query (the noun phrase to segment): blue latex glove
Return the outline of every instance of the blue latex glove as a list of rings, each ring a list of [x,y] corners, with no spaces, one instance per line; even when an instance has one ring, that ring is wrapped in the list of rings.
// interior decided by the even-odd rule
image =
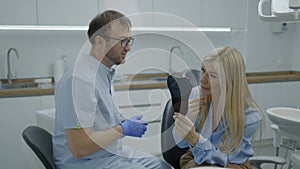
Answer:
[[[138,115],[136,116],[135,116],[122,122],[121,124],[123,131],[123,135],[127,136],[140,137],[144,134],[147,129],[147,122],[140,119],[144,116],[142,115]]]

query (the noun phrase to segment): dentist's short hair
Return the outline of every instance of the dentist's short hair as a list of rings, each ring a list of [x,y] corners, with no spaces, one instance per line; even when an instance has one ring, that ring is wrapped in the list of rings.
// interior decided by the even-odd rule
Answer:
[[[98,35],[104,34],[108,34],[110,29],[111,24],[110,23],[114,21],[119,21],[122,26],[124,26],[125,29],[130,29],[132,25],[130,19],[123,14],[117,11],[113,10],[107,10],[95,16],[91,21],[89,25],[89,28],[87,32],[90,41],[93,45],[95,42],[95,37]]]

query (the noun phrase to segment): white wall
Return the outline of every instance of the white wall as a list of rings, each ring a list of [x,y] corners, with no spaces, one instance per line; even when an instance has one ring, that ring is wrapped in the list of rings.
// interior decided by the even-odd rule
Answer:
[[[56,59],[64,55],[67,56],[68,66],[73,65],[80,51],[87,39],[85,31],[15,31],[0,31],[0,79],[5,79],[7,75],[7,52],[9,48],[13,47],[17,49],[20,57],[18,61],[12,52],[11,61],[12,73],[19,78],[42,77],[53,77],[53,64]],[[151,64],[167,72],[169,65],[168,61],[170,47],[177,45],[181,46],[184,51],[183,60],[189,67],[195,68],[199,68],[200,63],[198,58],[189,50],[183,44],[173,40],[160,38],[156,38],[149,36],[142,36],[141,38],[137,38],[132,51],[128,55],[126,64],[121,66],[117,72],[125,73],[136,73],[141,67],[151,65]],[[234,31],[231,33],[227,33],[207,34],[214,46],[231,45],[236,47],[245,53],[245,49],[246,35],[244,30],[240,31]],[[183,69],[181,65],[175,62],[173,67],[180,70]],[[191,36],[190,37],[192,42],[198,46],[198,41]],[[178,51],[174,50],[174,54],[180,56]],[[149,49],[151,48],[156,48],[156,50]]]
[[[300,45],[300,23],[297,23],[295,27],[295,32],[294,37],[295,35],[294,41],[292,41],[293,43],[292,47],[293,46],[292,50],[293,54],[292,63],[292,69],[298,71],[300,71],[300,47],[299,49]]]
[[[257,8],[258,0],[248,0],[248,6],[247,45],[247,72],[272,71],[292,70],[292,49],[296,47],[293,46],[294,39],[296,34],[295,29],[295,24],[288,24],[287,29],[281,33],[275,34],[270,31],[270,23],[260,21],[257,12]],[[298,39],[300,38],[298,35]]]
[[[234,29],[230,34],[207,34],[214,46],[229,45],[236,47],[241,51],[245,58],[248,72],[289,70],[293,69],[300,70],[300,58],[298,54],[300,49],[297,45],[300,43],[300,35],[299,24],[288,24],[286,30],[279,34],[275,34],[270,31],[270,23],[259,21],[257,14],[257,6],[258,0],[248,0],[248,9],[245,16],[246,24],[246,28]],[[12,72],[17,74],[17,78],[36,77],[44,77],[53,76],[52,65],[57,58],[66,55],[69,65],[73,64],[80,50],[86,41],[86,33],[83,31],[66,32],[68,31],[0,31],[0,79],[6,78],[7,73],[6,56],[7,50],[11,47],[17,48],[21,59],[17,60],[12,56]],[[139,63],[149,63],[154,64],[158,62],[162,69],[167,69],[168,63],[168,52],[172,46],[176,45],[176,43],[168,43],[149,38],[136,41],[133,51],[129,55],[134,55],[140,59]],[[154,54],[159,58],[153,60],[153,53],[144,53],[136,50],[140,47],[146,48],[148,46],[157,46],[163,50]],[[133,58],[120,68],[123,73],[132,73],[137,65]],[[187,63],[192,65],[192,67],[197,67],[198,63],[191,60],[189,51],[187,51],[184,56]],[[198,42],[191,36],[192,41]]]
[[[13,51],[11,54],[11,63],[12,71],[18,78],[37,77],[53,77],[53,64],[55,60],[63,55],[66,55],[68,63],[73,63],[75,60],[81,48],[85,42],[87,38],[85,33],[77,31],[73,32],[61,31],[0,31],[0,78],[6,78],[7,74],[7,52],[9,48],[13,47],[17,49],[19,54],[20,59],[17,60]]]

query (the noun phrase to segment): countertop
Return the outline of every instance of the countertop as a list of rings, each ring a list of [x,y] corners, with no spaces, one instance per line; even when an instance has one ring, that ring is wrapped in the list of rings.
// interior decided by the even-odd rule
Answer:
[[[278,82],[295,81],[300,81],[300,72],[296,71],[282,71],[280,72],[261,72],[247,73],[247,77],[248,83],[265,83]]]
[[[159,73],[157,74],[150,74],[128,75],[126,80],[125,78],[121,81],[116,81],[112,84],[114,84],[115,91],[130,90],[152,89],[161,88],[167,88],[166,78],[168,74],[166,73]],[[296,81],[300,81],[300,72],[292,71],[284,71],[280,72],[263,72],[247,73],[248,83],[264,83],[277,82]],[[43,89],[35,87],[31,88],[9,89],[4,89],[0,90],[0,98],[13,97],[37,96],[46,95],[54,95],[54,84],[53,87]],[[36,78],[32,78],[28,79],[17,79],[12,82],[15,83],[32,81]],[[5,83],[5,79],[3,82]]]

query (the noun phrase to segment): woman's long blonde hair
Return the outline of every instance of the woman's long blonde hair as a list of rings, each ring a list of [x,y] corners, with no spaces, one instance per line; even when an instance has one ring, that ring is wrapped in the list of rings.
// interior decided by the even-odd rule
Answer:
[[[217,110],[219,115],[221,115],[223,120],[223,124],[227,124],[228,128],[225,133],[222,139],[222,144],[220,147],[221,150],[228,153],[233,152],[238,149],[242,142],[244,131],[244,125],[245,115],[244,113],[245,107],[253,107],[259,109],[258,105],[256,104],[249,91],[246,75],[244,62],[243,57],[240,52],[236,49],[231,47],[225,46],[218,48],[204,58],[204,62],[207,61],[214,61],[215,68],[218,73],[219,80],[221,91]],[[202,117],[199,126],[205,125],[205,120],[208,115],[208,108],[204,108],[200,113]]]

